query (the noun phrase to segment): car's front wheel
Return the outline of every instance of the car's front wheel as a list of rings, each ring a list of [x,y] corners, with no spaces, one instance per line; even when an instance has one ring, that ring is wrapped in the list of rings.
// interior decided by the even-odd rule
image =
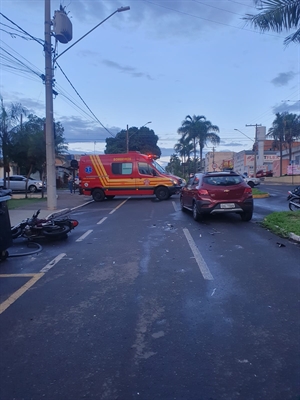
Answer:
[[[31,184],[28,188],[28,191],[31,193],[35,193],[37,190],[36,186],[32,185]]]
[[[192,214],[193,212],[193,218],[195,221],[199,221],[201,218],[201,214],[198,212],[196,202],[194,202],[193,205]]]

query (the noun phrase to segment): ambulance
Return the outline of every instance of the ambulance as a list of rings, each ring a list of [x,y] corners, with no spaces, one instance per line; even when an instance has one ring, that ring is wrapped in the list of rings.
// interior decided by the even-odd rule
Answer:
[[[183,179],[167,173],[162,166],[157,163],[152,156],[148,156],[135,151],[127,153],[117,154],[85,155],[80,158],[79,167],[79,186],[80,194],[92,196],[95,202],[99,202],[105,199],[111,199],[117,196],[129,196],[136,195],[140,196],[147,195],[154,195],[160,200],[165,200],[174,194],[179,192],[181,188],[185,183]]]

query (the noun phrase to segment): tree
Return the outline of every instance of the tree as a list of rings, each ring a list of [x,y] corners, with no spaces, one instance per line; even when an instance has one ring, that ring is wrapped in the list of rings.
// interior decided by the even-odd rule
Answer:
[[[174,154],[170,156],[170,161],[166,167],[166,171],[176,176],[181,176],[181,163],[179,158],[177,154]]]
[[[174,147],[174,148],[177,154],[178,153],[182,160],[182,169],[183,177],[185,177],[185,171],[186,171],[185,167],[188,161],[188,167],[190,163],[190,155],[193,149],[193,145],[190,143],[189,143],[182,138],[178,140],[178,142]]]
[[[158,140],[158,136],[151,130],[145,126],[141,128],[134,127],[128,128],[128,142],[129,151],[138,151],[144,154],[152,154],[159,158],[161,155],[161,151],[157,144]],[[127,137],[127,130],[122,130],[113,138],[106,138],[106,145],[105,154],[113,154],[126,153]]]
[[[2,155],[4,171],[4,186],[6,183],[6,174],[9,173],[9,165],[11,160],[9,155],[9,151],[13,130],[16,129],[18,123],[21,121],[23,112],[25,115],[26,111],[20,103],[11,103],[9,107],[5,107],[2,98],[1,99],[0,122],[0,143],[2,150]]]
[[[263,32],[271,30],[277,32],[288,31],[295,28],[295,32],[285,38],[284,44],[288,45],[292,42],[300,42],[300,0],[254,0],[260,13],[256,15],[250,14],[246,14],[244,19],[252,24],[254,27],[259,29]]]
[[[28,177],[33,173],[38,171],[42,180],[45,173],[46,153],[46,146],[44,128],[45,122],[45,118],[40,118],[32,114],[28,115],[28,121],[21,126],[17,126],[12,130],[10,143],[8,149],[10,159],[17,164],[21,172]],[[54,125],[55,139],[55,152],[57,157],[61,157],[67,149],[67,146],[63,135],[64,129],[59,121]]]
[[[300,119],[299,115],[286,112],[281,113],[276,113],[276,117],[272,124],[272,127],[268,131],[267,136],[272,136],[276,144],[279,142],[280,162],[280,176],[282,176],[282,154],[284,144],[289,150],[289,158],[291,161],[292,148],[292,144],[294,140],[300,138]]]
[[[215,125],[214,125],[203,116],[199,116],[193,115],[193,117],[187,115],[182,123],[182,126],[178,129],[178,133],[181,133],[184,141],[191,142],[192,140],[194,150],[195,172],[197,168],[196,157],[196,146],[199,142],[200,156],[200,165],[202,165],[202,160],[203,150],[208,141],[215,145],[220,144],[220,137],[214,132],[219,132],[219,128]]]

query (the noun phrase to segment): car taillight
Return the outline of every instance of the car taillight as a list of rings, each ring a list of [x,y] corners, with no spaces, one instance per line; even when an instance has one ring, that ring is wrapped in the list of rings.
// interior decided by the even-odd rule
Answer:
[[[198,191],[200,195],[208,195],[208,191],[204,189],[201,189]]]
[[[244,193],[247,194],[252,194],[252,188],[251,187],[247,187],[246,189],[245,187]]]

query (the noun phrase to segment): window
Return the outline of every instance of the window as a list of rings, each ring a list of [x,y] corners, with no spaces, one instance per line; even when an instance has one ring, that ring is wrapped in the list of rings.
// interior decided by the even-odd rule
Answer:
[[[139,174],[146,175],[153,175],[152,170],[153,169],[150,169],[149,165],[146,163],[139,162],[138,164],[138,168]]]
[[[116,175],[128,175],[132,174],[132,163],[112,163],[112,173]]]
[[[217,186],[227,186],[236,185],[242,182],[243,180],[244,179],[240,176],[212,176],[210,177],[204,177],[203,181],[207,184]]]

